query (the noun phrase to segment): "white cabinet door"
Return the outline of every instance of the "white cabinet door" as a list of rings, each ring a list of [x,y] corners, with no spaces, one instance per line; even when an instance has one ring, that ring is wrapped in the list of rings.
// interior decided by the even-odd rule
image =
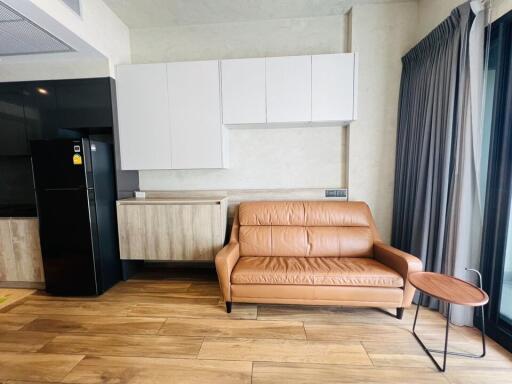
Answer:
[[[221,121],[220,102],[220,80],[219,61],[179,62],[167,64],[169,99],[169,108],[171,132],[171,149],[173,169],[221,168],[225,165],[223,151],[223,129]]]
[[[354,119],[354,80],[355,54],[350,53],[346,54],[338,54],[312,55],[312,120],[315,122],[332,121],[349,121]]]
[[[271,123],[292,122],[307,122],[311,121],[311,56],[293,56],[291,57],[278,57],[266,59],[266,84],[267,106],[267,122]]]
[[[158,169],[171,169],[171,146],[169,124],[167,83],[166,64],[144,64],[142,65],[122,65],[117,67],[117,75],[116,84],[121,164],[121,168],[125,170]]]
[[[223,119],[223,124],[233,124],[266,123],[265,68],[265,58],[257,58],[255,59],[243,59],[225,60],[221,61],[222,75],[222,97]]]

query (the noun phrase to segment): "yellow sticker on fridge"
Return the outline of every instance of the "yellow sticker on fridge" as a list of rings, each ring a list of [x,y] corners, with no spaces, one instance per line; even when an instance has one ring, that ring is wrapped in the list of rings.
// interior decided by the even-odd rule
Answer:
[[[78,154],[74,154],[73,157],[73,164],[76,165],[82,165],[82,156]]]

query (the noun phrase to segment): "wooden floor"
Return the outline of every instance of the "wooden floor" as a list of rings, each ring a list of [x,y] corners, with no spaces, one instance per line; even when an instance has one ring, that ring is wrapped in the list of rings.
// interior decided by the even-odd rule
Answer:
[[[33,289],[24,289],[4,288],[0,287],[0,309],[7,307],[29,295],[36,291]]]
[[[488,339],[488,355],[482,361],[450,356],[446,374],[438,373],[410,333],[414,311],[408,309],[400,322],[384,310],[368,309],[234,304],[232,314],[226,314],[214,274],[204,271],[196,274],[146,272],[129,281],[120,283],[99,298],[69,298],[51,297],[38,292],[0,311],[0,383],[19,384],[51,382],[60,383],[157,384],[162,383],[251,383],[255,384],[284,383],[512,383],[512,355]],[[443,340],[444,319],[437,313],[425,309],[420,315],[419,333],[434,347],[441,348]],[[480,345],[477,330],[452,326],[450,333],[450,347],[455,351],[478,352]]]

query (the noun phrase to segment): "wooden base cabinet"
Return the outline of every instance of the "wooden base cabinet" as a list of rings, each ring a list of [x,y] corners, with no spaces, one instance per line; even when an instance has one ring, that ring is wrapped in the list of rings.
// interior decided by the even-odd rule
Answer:
[[[38,222],[38,218],[0,218],[0,286],[9,287],[32,288],[40,288],[44,286],[44,272],[40,246]]]
[[[117,209],[120,247],[120,258],[126,260],[171,261],[213,261],[216,254],[222,247],[225,239],[227,212],[227,201],[224,197],[217,199],[126,199],[117,201]]]

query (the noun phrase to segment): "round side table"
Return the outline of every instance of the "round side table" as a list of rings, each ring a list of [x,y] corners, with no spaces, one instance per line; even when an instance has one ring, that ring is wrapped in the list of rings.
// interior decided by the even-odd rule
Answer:
[[[412,285],[420,291],[419,299],[414,320],[412,332],[418,342],[435,365],[439,371],[445,372],[446,368],[446,359],[448,354],[453,355],[475,358],[480,358],[484,357],[486,352],[485,341],[484,305],[489,301],[488,295],[481,289],[472,284],[460,279],[454,277],[432,272],[417,272],[409,275],[409,280]],[[481,331],[482,337],[482,354],[477,355],[447,351],[448,343],[448,337],[451,309],[451,304],[464,305],[474,307],[481,307],[482,327]],[[446,323],[444,350],[437,350],[427,348],[415,331],[420,305],[424,294],[428,295],[445,302],[448,303]],[[442,353],[444,357],[442,366],[437,362],[432,353]]]

